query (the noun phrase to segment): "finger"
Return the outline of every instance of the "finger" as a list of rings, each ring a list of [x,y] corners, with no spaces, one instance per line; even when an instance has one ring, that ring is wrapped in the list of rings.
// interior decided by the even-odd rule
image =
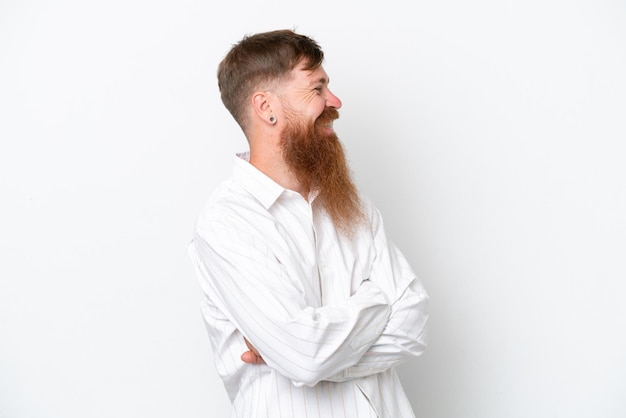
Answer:
[[[256,355],[260,357],[260,354],[254,346],[244,337],[244,341],[249,350]]]
[[[246,363],[251,364],[265,364],[265,362],[261,356],[255,354],[254,352],[250,351],[245,351],[241,356],[241,360]]]
[[[246,363],[251,364],[257,364],[258,360],[256,355],[250,351],[245,351],[241,356],[241,360]]]

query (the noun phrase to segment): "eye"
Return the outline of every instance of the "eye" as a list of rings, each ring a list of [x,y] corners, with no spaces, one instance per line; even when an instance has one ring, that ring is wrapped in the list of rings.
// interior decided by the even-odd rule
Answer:
[[[313,89],[319,94],[321,93],[322,89],[322,87],[317,87]]]

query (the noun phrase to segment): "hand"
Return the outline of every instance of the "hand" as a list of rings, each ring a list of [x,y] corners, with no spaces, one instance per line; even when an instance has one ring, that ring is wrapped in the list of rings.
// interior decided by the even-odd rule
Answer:
[[[244,336],[244,341],[249,350],[245,352],[241,355],[241,360],[246,363],[253,364],[266,364],[262,357],[256,349]]]

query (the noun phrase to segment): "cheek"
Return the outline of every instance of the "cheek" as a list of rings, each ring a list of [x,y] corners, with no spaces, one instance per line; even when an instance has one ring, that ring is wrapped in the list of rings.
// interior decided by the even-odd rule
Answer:
[[[325,103],[322,102],[322,103],[316,106],[315,107],[313,112],[312,113],[313,118],[316,119],[320,117],[324,111],[326,107],[325,108]]]
[[[325,103],[327,103],[318,96],[309,101],[301,102],[299,106],[292,108],[292,114],[294,118],[313,123],[319,118],[326,108]]]

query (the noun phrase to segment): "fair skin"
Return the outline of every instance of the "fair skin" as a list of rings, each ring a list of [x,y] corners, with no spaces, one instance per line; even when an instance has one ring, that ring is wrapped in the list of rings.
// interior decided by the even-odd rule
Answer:
[[[329,78],[322,66],[312,71],[302,70],[303,65],[299,64],[292,71],[289,78],[281,83],[277,83],[269,90],[255,92],[251,98],[251,115],[252,123],[247,135],[250,146],[250,163],[285,188],[299,192],[306,197],[308,190],[302,190],[297,180],[290,171],[282,157],[281,140],[280,134],[288,119],[287,111],[291,110],[296,113],[306,121],[315,121],[326,107],[341,108],[341,100],[332,93],[328,87]],[[270,121],[271,114],[275,116],[277,120],[273,125]],[[332,125],[327,128],[332,131]]]
[[[292,174],[282,156],[281,139],[281,133],[285,126],[290,115],[294,112],[305,121],[312,122],[316,120],[327,107],[340,108],[342,104],[340,99],[332,93],[328,87],[329,78],[322,65],[312,71],[304,70],[302,63],[294,68],[287,80],[275,84],[271,89],[255,92],[251,98],[251,123],[247,133],[247,137],[250,145],[250,163],[269,177],[285,188],[299,192],[307,200],[309,190],[303,190],[296,177]],[[261,355],[248,340],[243,338],[249,350],[242,354],[241,361],[252,364],[261,364],[265,363]],[[273,114],[276,118],[276,123],[271,123],[270,118]],[[327,126],[328,130],[333,131],[332,126]]]

